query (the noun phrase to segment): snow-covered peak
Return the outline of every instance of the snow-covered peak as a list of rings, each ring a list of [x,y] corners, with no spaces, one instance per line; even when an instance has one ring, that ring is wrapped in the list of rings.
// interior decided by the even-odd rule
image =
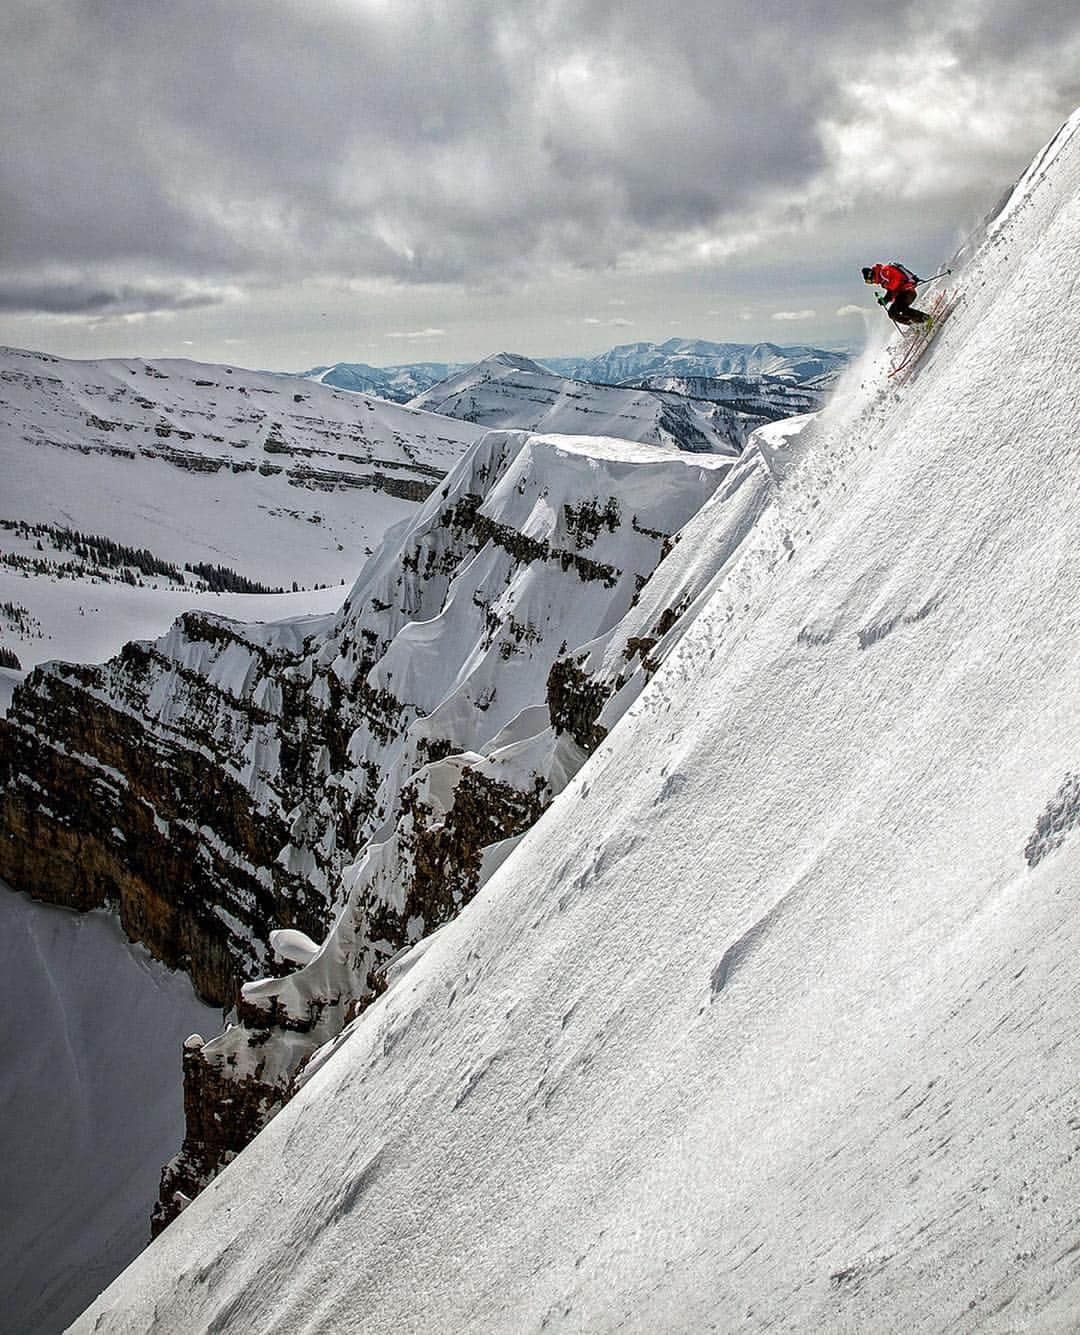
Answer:
[[[526,358],[502,352],[444,380],[410,401],[410,406],[494,428],[534,430],[538,432],[608,436],[671,448],[735,455],[741,449],[747,435],[761,419],[723,404],[658,391],[592,384],[563,377]]]
[[[485,358],[479,365],[489,365],[512,368],[528,374],[545,375],[551,374],[546,368],[535,361],[522,355],[504,351]]]
[[[375,367],[362,363],[339,362],[332,365],[318,366],[300,374],[304,378],[332,387],[372,395],[395,402],[405,402],[441,380],[463,368],[461,364],[431,363],[414,363],[381,367]]]

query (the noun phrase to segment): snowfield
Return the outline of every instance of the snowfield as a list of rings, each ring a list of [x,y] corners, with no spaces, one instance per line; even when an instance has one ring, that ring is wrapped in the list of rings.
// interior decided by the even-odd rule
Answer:
[[[781,445],[792,457],[775,499],[699,599],[691,626],[603,744],[462,914],[395,967],[394,986],[355,1023],[276,1119],[76,1323],[76,1331],[590,1331],[1069,1332],[1080,1326],[1080,1115],[1076,1094],[1079,918],[1076,914],[1080,671],[1080,313],[1059,294],[1080,242],[1080,118],[1075,116],[957,282],[962,302],[905,388],[889,390],[883,349],[855,368],[833,405]],[[706,522],[664,562],[709,560]]]
[[[204,606],[238,617],[286,616],[330,607],[322,586],[349,581],[390,527],[409,518],[482,431],[473,426],[298,378],[176,359],[76,361],[0,347],[0,646],[14,652],[24,670],[52,657],[91,662],[115,653],[127,639],[155,637],[184,609]],[[298,589],[307,595],[269,607],[219,600],[196,575],[181,573],[185,562],[224,567],[269,589]],[[79,554],[66,536],[72,531],[117,544],[176,567],[172,574],[129,566],[126,583],[121,559],[105,559],[98,545]]]

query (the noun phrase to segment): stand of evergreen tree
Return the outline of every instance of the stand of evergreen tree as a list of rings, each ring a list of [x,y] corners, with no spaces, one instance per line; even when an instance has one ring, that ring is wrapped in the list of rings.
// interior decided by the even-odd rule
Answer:
[[[215,592],[227,592],[272,594],[286,592],[282,587],[271,587],[250,579],[227,567],[205,563],[185,563],[185,570],[197,575],[206,582],[208,588]]]
[[[269,594],[285,592],[284,588],[271,586],[248,578],[225,566],[202,562],[185,563],[184,567],[157,557],[148,549],[131,547],[108,538],[46,524],[32,524],[22,521],[0,521],[0,527],[27,540],[35,539],[35,549],[43,554],[41,559],[0,552],[0,563],[37,574],[55,574],[51,562],[44,556],[43,537],[55,550],[70,552],[82,565],[75,570],[77,574],[104,578],[107,570],[117,571],[119,581],[132,585],[140,584],[139,575],[167,579],[183,586],[186,572],[197,577],[210,591]]]

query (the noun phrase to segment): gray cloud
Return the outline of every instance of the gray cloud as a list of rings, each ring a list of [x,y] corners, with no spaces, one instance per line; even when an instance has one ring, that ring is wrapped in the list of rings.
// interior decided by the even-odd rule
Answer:
[[[34,279],[0,274],[0,312],[37,313],[104,317],[130,314],[190,310],[219,304],[236,291],[191,288],[191,284],[178,286],[118,283],[107,285],[88,280],[55,278]]]
[[[0,109],[6,129],[0,172],[0,310],[95,314],[186,308],[215,301],[227,284],[254,290],[286,281],[511,284],[522,275],[641,262],[691,263],[695,245],[751,246],[763,218],[780,219],[792,233],[830,215],[908,207],[914,218],[920,199],[954,197],[1003,169],[1040,117],[1079,99],[1080,14],[1072,2],[1031,7],[1019,0],[801,0],[690,0],[662,7],[649,0],[460,0],[452,6],[421,0],[376,6],[272,0],[255,7],[196,0],[9,0],[0,19]],[[975,126],[912,121],[903,107],[903,86],[933,54],[956,59],[956,78],[1039,88],[1032,107],[980,137]],[[915,166],[906,182],[875,177],[846,128],[875,116],[881,156],[904,134]],[[945,77],[933,87],[944,108],[955,93]],[[919,165],[935,154],[943,163],[937,175]],[[857,89],[869,74],[876,86],[866,98]]]

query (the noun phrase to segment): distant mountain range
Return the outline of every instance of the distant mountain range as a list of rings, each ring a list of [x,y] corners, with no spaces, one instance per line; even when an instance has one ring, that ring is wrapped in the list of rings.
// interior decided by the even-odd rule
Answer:
[[[693,452],[736,454],[741,451],[751,430],[769,418],[761,415],[749,416],[712,399],[695,399],[662,390],[591,383],[555,374],[543,365],[512,353],[499,353],[443,381],[408,402],[410,407],[492,428],[518,428],[547,433],[598,435]]]
[[[820,380],[825,388],[849,359],[845,352],[799,345],[715,343],[704,340],[672,338],[664,343],[639,342],[617,346],[596,357],[550,357],[533,360],[529,363],[562,376],[597,384],[637,385],[648,377],[682,377],[767,376],[800,383]],[[363,363],[340,362],[297,374],[337,388],[366,393],[404,403],[444,380],[468,369],[470,364],[425,362],[377,368]]]
[[[590,358],[546,358],[544,364],[558,373],[596,383],[623,384],[654,376],[705,377],[768,375],[801,382],[835,375],[849,360],[844,353],[805,346],[781,346],[770,343],[742,344],[672,338],[662,344],[639,342],[617,346],[606,353]]]
[[[362,363],[340,362],[332,365],[317,366],[308,371],[296,373],[300,377],[312,380],[331,387],[374,395],[395,402],[405,402],[444,379],[466,368],[469,363],[443,363],[427,362],[378,368]]]

